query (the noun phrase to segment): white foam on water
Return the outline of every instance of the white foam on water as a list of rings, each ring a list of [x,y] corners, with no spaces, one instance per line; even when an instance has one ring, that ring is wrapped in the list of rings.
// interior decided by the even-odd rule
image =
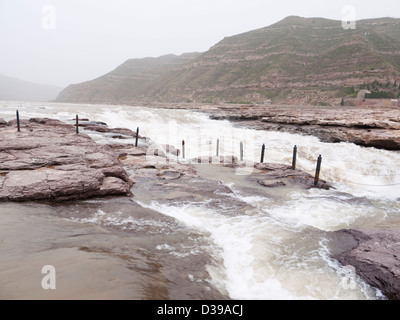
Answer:
[[[223,265],[212,274],[216,283],[222,283],[233,299],[370,299],[379,298],[379,294],[374,293],[358,279],[330,258],[323,239],[319,234],[320,230],[335,230],[369,220],[382,220],[399,211],[400,185],[400,152],[395,152],[361,147],[348,143],[324,143],[313,137],[277,132],[260,131],[235,127],[227,121],[210,120],[205,114],[182,110],[167,110],[125,106],[11,102],[1,102],[0,118],[15,118],[15,110],[20,109],[22,117],[43,117],[72,119],[77,112],[81,118],[106,122],[111,127],[121,127],[133,130],[140,126],[140,135],[148,137],[160,144],[170,144],[180,148],[181,141],[185,140],[187,158],[215,154],[216,138],[220,138],[220,155],[239,155],[239,142],[244,141],[244,158],[258,163],[262,143],[266,145],[265,162],[270,162],[291,164],[293,145],[298,145],[298,167],[314,175],[318,155],[323,155],[321,178],[333,183],[336,190],[313,190],[293,192],[279,202],[272,202],[263,198],[236,192],[235,196],[255,207],[251,215],[222,215],[218,210],[196,204],[181,206],[170,206],[154,203],[142,204],[174,218],[209,235],[215,245],[215,254],[221,258]],[[105,215],[101,211],[81,222],[117,225],[123,228],[133,228],[148,227],[150,222],[136,220],[118,215]],[[108,138],[96,138],[104,143],[109,142]]]
[[[197,255],[203,253],[203,250],[198,248],[186,247],[182,245],[181,244],[180,248],[173,247],[167,244],[163,244],[161,245],[157,245],[156,248],[157,250],[167,252],[171,255],[181,258],[184,258],[193,255]]]
[[[319,253],[321,257],[327,264],[331,269],[335,270],[336,274],[340,277],[340,283],[337,288],[336,295],[336,299],[344,299],[341,296],[341,292],[350,293],[355,290],[359,291],[366,299],[370,300],[374,300],[378,299],[381,300],[386,299],[382,293],[379,289],[374,288],[365,283],[356,273],[354,267],[350,266],[345,266],[341,265],[338,261],[332,258],[329,250],[328,245],[329,240],[323,239],[318,243],[320,244]],[[347,299],[355,299],[350,294]]]
[[[232,299],[292,299],[297,297],[292,296],[289,291],[283,289],[279,281],[267,275],[262,281],[255,281],[252,265],[254,257],[249,253],[252,249],[252,238],[251,233],[247,233],[243,216],[235,217],[228,217],[216,214],[214,211],[203,207],[191,207],[187,206],[177,207],[171,207],[153,202],[149,207],[165,214],[173,217],[184,223],[188,226],[196,228],[210,234],[217,248],[217,252],[222,255],[224,266],[223,274],[225,274],[226,279],[214,279],[218,283],[223,282]],[[146,204],[141,203],[141,205],[146,206]]]
[[[206,114],[184,110],[172,110],[127,106],[47,103],[19,102],[1,102],[0,117],[8,117],[15,118],[15,109],[21,109],[21,117],[38,117],[43,116],[59,118],[73,118],[78,112],[80,117],[108,123],[110,127],[124,127],[135,131],[139,127],[141,136],[146,136],[160,144],[170,144],[180,148],[184,139],[186,158],[215,155],[216,151],[216,140],[220,138],[220,155],[239,156],[240,140],[244,142],[244,159],[253,162],[259,162],[261,145],[266,144],[265,162],[284,163],[290,165],[292,161],[293,146],[298,145],[298,167],[314,175],[318,154],[323,156],[321,178],[333,183],[338,190],[351,193],[358,196],[381,197],[393,199],[400,198],[400,152],[364,148],[350,143],[340,143],[336,144],[320,142],[316,137],[277,132],[238,128],[227,121],[210,120]]]
[[[333,231],[343,228],[348,228],[358,220],[369,218],[377,221],[382,220],[387,217],[388,211],[384,208],[380,208],[378,204],[371,206],[371,202],[359,203],[356,205],[348,200],[342,200],[333,193],[327,194],[323,191],[315,189],[307,191],[299,192],[294,192],[289,195],[289,199],[279,205],[275,205],[268,207],[267,212],[272,216],[278,219],[285,220],[294,225],[302,226],[303,225],[308,225],[322,230]]]
[[[220,138],[220,155],[234,155],[239,157],[240,141],[244,143],[244,160],[259,162],[262,143],[266,145],[265,162],[282,163],[291,164],[294,144],[298,146],[298,166],[314,176],[317,158],[321,154],[323,158],[321,178],[333,183],[339,190],[349,192],[358,196],[376,196],[394,199],[400,197],[400,175],[397,171],[400,167],[400,152],[364,148],[350,143],[340,143],[336,144],[319,142],[318,138],[281,132],[262,131],[235,127],[227,121],[210,120],[206,114],[191,111],[179,110],[160,110],[141,108],[133,108],[119,107],[116,114],[114,109],[105,110],[105,121],[111,121],[114,125],[121,124],[121,119],[133,128],[137,126],[143,127],[143,134],[160,143],[170,144],[180,147],[181,141],[185,140],[187,158],[205,155],[216,155],[216,140]]]
[[[106,212],[100,209],[96,213],[89,217],[84,218],[80,217],[73,217],[70,219],[83,223],[87,223],[108,226],[118,227],[122,230],[144,231],[148,233],[153,232],[161,232],[165,234],[171,233],[172,227],[165,222],[155,220],[139,218],[135,218],[131,216],[127,217],[118,211],[114,212]],[[149,228],[154,228],[154,231],[149,231]]]
[[[320,244],[313,241],[298,241],[297,237],[302,237],[303,229],[282,223],[262,214],[255,216],[228,216],[219,214],[213,210],[197,204],[181,206],[171,206],[154,202],[150,204],[140,204],[175,218],[188,226],[193,227],[209,235],[215,245],[214,252],[223,263],[218,270],[210,268],[210,274],[213,279],[214,283],[220,283],[233,299],[274,300],[286,300],[335,299],[376,299],[375,293],[368,291],[362,281],[355,279],[356,286],[349,288],[343,285],[343,275],[339,267],[333,268],[326,252],[320,250]]]

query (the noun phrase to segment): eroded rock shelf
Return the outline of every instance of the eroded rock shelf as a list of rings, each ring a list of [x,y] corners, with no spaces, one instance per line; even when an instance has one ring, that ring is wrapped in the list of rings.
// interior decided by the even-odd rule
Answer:
[[[161,146],[149,153],[149,140],[141,136],[141,145],[137,147],[128,143],[103,145],[97,143],[84,131],[76,135],[74,125],[51,119],[31,119],[21,121],[21,132],[17,131],[15,121],[6,122],[0,119],[0,201],[54,201],[81,200],[96,197],[118,196],[133,197],[132,190],[148,193],[161,201],[192,201],[209,199],[211,204],[226,201],[227,194],[230,204],[238,210],[246,205],[238,199],[228,196],[233,194],[229,187],[214,180],[208,180],[199,176],[192,164],[168,160],[168,153],[179,156],[179,150],[172,146]],[[331,232],[334,250],[331,255],[344,265],[352,265],[360,276],[369,284],[380,289],[389,299],[400,300],[399,248],[400,234],[398,230],[350,230]],[[300,170],[292,170],[290,166],[278,164],[255,164],[251,173],[247,175],[247,180],[260,188],[285,188],[289,187],[329,189],[333,186],[321,179],[316,186],[312,176]],[[131,139],[137,134],[128,129],[110,129],[106,124],[87,120],[80,125],[88,130],[109,134],[116,139]],[[235,169],[244,167],[236,158],[231,156],[217,159],[209,158],[201,158],[193,159],[193,163],[209,163]],[[255,187],[250,192],[264,192]]]

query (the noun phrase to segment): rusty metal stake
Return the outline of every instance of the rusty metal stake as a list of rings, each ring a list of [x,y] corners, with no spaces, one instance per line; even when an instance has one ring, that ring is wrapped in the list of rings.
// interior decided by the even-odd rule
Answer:
[[[263,163],[264,162],[265,148],[265,144],[263,144],[262,147],[261,154],[261,158],[260,163]]]
[[[139,127],[137,127],[136,135],[135,146],[136,147],[138,147],[138,143],[139,133]]]
[[[322,160],[322,156],[320,154],[317,161],[317,166],[315,176],[314,185],[316,186],[318,185],[320,173]]]
[[[293,151],[292,169],[293,170],[297,169],[296,168],[297,152],[297,147],[295,144]]]
[[[20,132],[20,123],[19,112],[17,109],[16,113],[17,123],[17,131]]]

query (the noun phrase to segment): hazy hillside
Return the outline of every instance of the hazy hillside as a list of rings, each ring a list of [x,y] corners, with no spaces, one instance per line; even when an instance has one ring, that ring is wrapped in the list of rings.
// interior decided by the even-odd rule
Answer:
[[[182,101],[210,102],[229,101],[239,101],[258,102],[271,99],[275,102],[319,103],[355,94],[361,85],[377,80],[382,83],[400,83],[400,19],[387,18],[358,21],[356,29],[343,30],[341,21],[336,21],[319,18],[301,18],[292,16],[268,27],[226,38],[201,55],[193,54],[186,57],[167,56],[156,59],[141,59],[129,60],[115,70],[98,79],[69,87],[58,96],[60,101],[108,102],[163,101],[167,102]]]
[[[19,101],[48,101],[55,100],[58,95],[63,89],[54,86],[38,84],[9,77],[0,74],[0,100]]]
[[[69,86],[61,92],[58,98],[59,101],[78,102],[119,102],[123,103],[136,101],[139,99],[146,99],[146,97],[152,95],[154,91],[152,85],[160,76],[169,72],[175,72],[179,70],[181,66],[193,60],[198,57],[201,53],[188,53],[180,56],[172,55],[167,55],[157,58],[130,59],[111,72],[94,80]]]

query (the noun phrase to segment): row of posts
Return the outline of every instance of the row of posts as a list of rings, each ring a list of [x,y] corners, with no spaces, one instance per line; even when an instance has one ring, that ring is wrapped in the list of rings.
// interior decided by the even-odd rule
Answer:
[[[317,160],[317,164],[314,181],[314,185],[318,185],[320,173],[322,161],[322,157],[320,154]],[[293,151],[292,166],[292,170],[296,170],[297,154],[297,147],[295,144]],[[240,161],[243,161],[244,155],[244,148],[242,140],[240,143]],[[260,163],[264,163],[265,151],[265,144],[263,144],[261,150],[261,156]],[[16,113],[17,121],[17,129],[20,133],[20,123],[19,112],[17,109]],[[79,134],[79,118],[77,113],[76,118],[76,134]],[[135,147],[139,146],[138,145],[139,131],[139,127],[137,127],[136,134]],[[220,140],[217,138],[216,156],[219,156]],[[185,158],[185,142],[183,139],[182,144],[182,157]]]
[[[317,160],[317,164],[314,181],[314,186],[318,185],[320,174],[322,161],[322,157],[320,154]],[[292,166],[292,170],[296,170],[297,156],[297,146],[295,145],[293,149]],[[265,144],[263,144],[261,150],[261,156],[260,163],[264,163],[265,153]],[[240,161],[243,161],[244,151],[243,143],[241,140],[240,145]],[[218,140],[217,138],[216,156],[219,156],[220,142],[219,138]],[[185,142],[183,139],[182,144],[182,157],[185,158]]]

